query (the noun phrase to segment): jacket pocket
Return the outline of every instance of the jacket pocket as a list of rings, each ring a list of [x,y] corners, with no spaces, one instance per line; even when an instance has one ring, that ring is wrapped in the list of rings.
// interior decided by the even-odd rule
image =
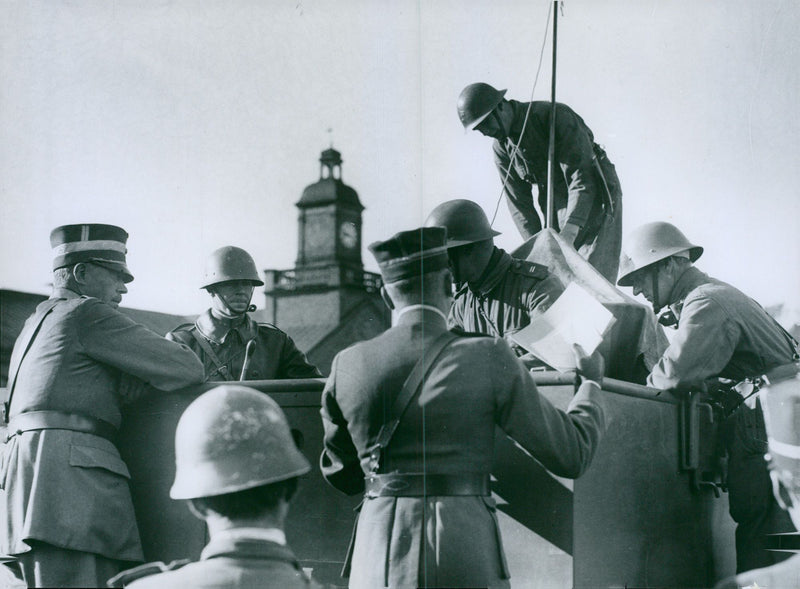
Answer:
[[[106,470],[130,480],[130,474],[126,466],[120,457],[114,453],[95,447],[73,444],[70,449],[70,454],[69,465],[84,468],[97,468]]]
[[[498,556],[502,578],[506,579],[510,578],[510,575],[503,547],[499,524],[496,512],[496,504],[494,500],[491,496],[483,496],[482,498],[485,506],[491,517],[494,523],[496,538],[496,542],[498,550]]]

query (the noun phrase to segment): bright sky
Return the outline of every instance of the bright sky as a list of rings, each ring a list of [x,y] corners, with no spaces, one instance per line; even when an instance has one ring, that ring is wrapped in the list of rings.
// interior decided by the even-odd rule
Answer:
[[[454,110],[463,86],[481,80],[508,90],[509,98],[530,98],[550,0],[230,0],[3,0],[0,11],[0,287],[46,294],[50,277],[49,231],[58,224],[108,221],[129,230],[129,265],[137,277],[123,305],[184,314],[199,312],[208,302],[198,288],[206,255],[227,243],[249,249],[260,268],[292,268],[297,251],[297,202],[305,186],[319,179],[319,153],[331,143],[344,155],[343,180],[357,190],[364,205],[364,244],[419,225],[435,204],[454,197],[476,199],[491,216],[501,189],[488,138],[464,133]],[[617,166],[623,188],[625,233],[644,222],[669,219],[705,249],[700,268],[731,282],[766,305],[784,302],[796,308],[800,289],[800,114],[800,39],[800,5],[794,0],[567,0],[559,24],[558,98],[580,113]],[[521,243],[503,202],[496,224],[501,246],[511,250]],[[535,99],[549,99],[549,46]],[[365,268],[377,268],[365,247]]]

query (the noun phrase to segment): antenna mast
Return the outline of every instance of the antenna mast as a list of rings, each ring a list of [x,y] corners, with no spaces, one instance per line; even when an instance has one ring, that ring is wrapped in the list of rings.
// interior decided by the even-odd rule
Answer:
[[[554,227],[555,223],[554,214],[554,204],[553,200],[555,165],[555,134],[556,112],[556,77],[557,55],[557,31],[559,0],[553,0],[553,20],[552,53],[551,96],[551,107],[550,126],[548,150],[547,206],[545,222],[545,227]]]

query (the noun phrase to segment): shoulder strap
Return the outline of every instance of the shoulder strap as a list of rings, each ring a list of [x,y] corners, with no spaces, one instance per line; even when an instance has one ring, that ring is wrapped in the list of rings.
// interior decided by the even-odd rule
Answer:
[[[26,335],[27,339],[22,339],[18,342],[21,352],[15,364],[9,367],[8,384],[9,393],[3,405],[3,422],[8,424],[10,407],[17,376],[23,360],[29,350],[32,343],[39,331],[44,320],[54,308],[56,304],[65,299],[59,298],[55,298],[47,300],[38,310],[39,316],[34,319],[30,329]]]
[[[513,258],[510,268],[511,272],[522,275],[542,280],[548,276],[549,272],[546,266],[526,260],[522,260]]]
[[[381,451],[387,447],[405,412],[413,399],[418,396],[422,389],[423,379],[429,372],[445,347],[457,338],[452,332],[446,331],[437,337],[427,351],[417,362],[405,382],[400,392],[395,398],[390,411],[391,419],[382,425],[377,437],[376,442],[370,449],[370,468],[372,472],[376,472],[380,464]]]
[[[226,381],[230,380],[228,373],[227,366],[223,363],[221,361],[217,355],[213,350],[205,337],[199,333],[197,329],[190,330],[190,332],[202,349],[209,357],[216,368],[215,373],[220,375]]]

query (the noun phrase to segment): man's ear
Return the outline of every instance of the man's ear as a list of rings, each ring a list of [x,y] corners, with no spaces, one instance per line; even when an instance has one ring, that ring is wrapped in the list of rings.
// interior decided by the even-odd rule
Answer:
[[[678,272],[680,267],[678,262],[674,256],[670,256],[664,260],[663,269],[670,274],[669,275],[674,277]]]
[[[73,266],[72,271],[72,275],[77,284],[85,284],[87,280],[86,275],[87,268],[85,263],[79,262]]]
[[[381,286],[380,292],[382,299],[386,305],[390,310],[394,310],[395,306],[385,286]]]

